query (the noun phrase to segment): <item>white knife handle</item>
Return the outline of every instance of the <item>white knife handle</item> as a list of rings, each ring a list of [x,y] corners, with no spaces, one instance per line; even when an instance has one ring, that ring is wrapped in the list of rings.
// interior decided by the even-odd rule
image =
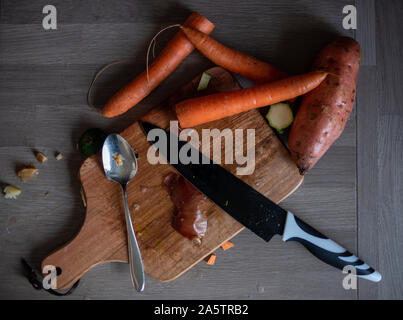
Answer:
[[[326,263],[341,270],[343,270],[345,266],[353,266],[356,271],[356,275],[361,278],[375,282],[379,282],[382,277],[380,273],[375,270],[345,249],[296,217],[290,212],[288,211],[282,241],[296,241],[300,243],[316,257]]]

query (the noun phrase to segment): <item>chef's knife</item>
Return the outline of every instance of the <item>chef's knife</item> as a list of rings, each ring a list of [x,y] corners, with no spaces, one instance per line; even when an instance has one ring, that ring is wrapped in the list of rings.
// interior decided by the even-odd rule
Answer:
[[[345,266],[353,266],[358,277],[378,283],[381,279],[381,274],[369,266],[357,257],[298,218],[273,202],[219,165],[215,163],[191,146],[186,146],[198,154],[199,158],[197,163],[183,164],[179,161],[170,161],[173,152],[177,154],[172,158],[178,159],[179,151],[188,142],[177,139],[178,137],[150,123],[139,122],[148,138],[148,132],[154,129],[161,130],[159,133],[165,132],[166,136],[167,148],[162,148],[158,150],[179,173],[218,206],[243,225],[268,242],[275,234],[282,235],[282,241],[298,241],[315,256],[324,262],[343,271]],[[170,146],[172,141],[178,141],[178,150],[171,150]]]

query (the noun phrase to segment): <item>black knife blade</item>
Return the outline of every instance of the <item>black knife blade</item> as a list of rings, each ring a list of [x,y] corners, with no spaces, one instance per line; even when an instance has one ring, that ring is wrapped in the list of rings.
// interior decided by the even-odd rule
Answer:
[[[351,266],[357,276],[375,282],[382,280],[380,274],[357,257],[298,218],[291,213],[282,208],[219,165],[213,162],[199,151],[188,145],[188,142],[181,140],[176,136],[150,123],[140,122],[148,140],[149,134],[152,130],[158,130],[161,135],[166,135],[166,148],[159,149],[168,162],[172,166],[195,187],[228,214],[267,242],[276,234],[282,235],[283,241],[297,241],[307,248],[310,252],[325,263],[342,270],[347,266]],[[180,149],[185,145],[198,154],[198,161],[186,164],[177,161]],[[176,149],[171,148],[172,141],[177,142]],[[170,161],[173,154],[174,161]],[[160,136],[156,134],[151,136]]]
[[[222,209],[227,212],[230,211],[230,215],[246,227],[251,230],[266,241],[268,241],[276,234],[282,234],[284,227],[287,211],[283,209],[239,179],[198,151],[199,159],[198,164],[183,164],[179,161],[175,164],[171,164],[171,156],[170,152],[172,139],[167,138],[167,147],[168,153],[163,155],[171,165],[183,176],[201,192]],[[149,132],[154,129],[161,129],[152,124],[143,122],[142,126],[145,132]],[[188,142],[179,139],[178,144],[179,151]]]

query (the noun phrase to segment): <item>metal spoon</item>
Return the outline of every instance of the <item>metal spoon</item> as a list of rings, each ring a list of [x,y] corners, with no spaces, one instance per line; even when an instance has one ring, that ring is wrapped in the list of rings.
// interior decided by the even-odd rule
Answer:
[[[129,144],[124,138],[117,134],[109,134],[103,145],[102,152],[103,167],[107,178],[120,184],[122,188],[123,194],[128,240],[128,251],[131,279],[133,284],[137,291],[140,292],[144,290],[144,286],[145,280],[142,260],[140,252],[133,227],[129,208],[127,198],[126,188],[130,180],[134,177],[137,172],[137,161],[135,153]]]

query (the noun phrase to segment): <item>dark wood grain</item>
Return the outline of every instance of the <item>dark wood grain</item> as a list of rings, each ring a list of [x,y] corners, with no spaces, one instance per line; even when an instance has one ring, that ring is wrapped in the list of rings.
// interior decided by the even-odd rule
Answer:
[[[357,16],[357,20],[358,27],[356,31],[356,39],[360,44],[363,49],[362,56],[361,66],[372,66],[376,65],[376,21],[375,0],[356,0]]]
[[[184,21],[191,10],[198,10],[216,24],[213,36],[224,43],[268,61],[292,74],[307,71],[319,49],[338,35],[356,36],[364,50],[363,65],[360,75],[357,107],[341,137],[305,179],[303,186],[282,204],[317,228],[360,255],[363,259],[383,273],[384,279],[380,285],[360,281],[358,290],[344,290],[342,284],[343,274],[319,262],[296,243],[283,244],[278,237],[267,244],[246,230],[234,238],[235,247],[225,252],[218,250],[216,266],[211,267],[201,262],[181,277],[171,283],[160,283],[148,277],[146,293],[134,294],[130,282],[128,265],[115,263],[98,266],[87,274],[74,294],[64,299],[167,299],[239,298],[244,299],[323,299],[402,298],[402,195],[401,165],[402,141],[398,132],[402,124],[401,58],[402,46],[400,19],[403,14],[401,1],[319,0],[182,1],[178,0],[158,1],[100,0],[96,1],[58,0],[51,1],[58,9],[59,23],[57,31],[44,31],[41,26],[42,8],[48,1],[0,0],[0,137],[0,184],[15,184],[24,190],[17,202],[0,198],[0,298],[55,298],[46,293],[33,290],[21,273],[19,258],[23,256],[38,267],[44,257],[75,235],[83,222],[85,211],[82,207],[77,176],[82,159],[74,148],[80,134],[89,127],[99,127],[112,132],[119,132],[146,111],[170,95],[175,90],[212,64],[195,52],[149,97],[128,113],[116,119],[104,119],[86,105],[86,91],[94,72],[110,61],[129,58],[127,62],[105,73],[96,87],[96,102],[102,104],[114,90],[144,69],[146,46],[152,35],[164,26]],[[14,172],[18,165],[35,162],[32,149],[43,150],[51,159],[55,151],[61,151],[66,157],[58,163],[52,159],[45,165],[38,165],[41,173],[36,181],[20,184]],[[342,24],[344,4],[355,4],[358,10],[358,31],[344,30]],[[158,51],[165,44],[174,30],[158,37]]]
[[[383,280],[378,286],[374,287],[363,281],[359,287],[359,297],[363,299],[403,299],[403,274],[401,270],[403,259],[403,249],[402,240],[403,222],[402,211],[403,207],[402,198],[403,191],[402,172],[403,140],[401,134],[403,122],[403,110],[402,106],[403,96],[401,88],[402,74],[396,70],[403,70],[403,62],[399,57],[403,48],[403,41],[399,35],[403,32],[401,24],[397,22],[399,18],[403,13],[403,3],[399,1],[382,2],[377,1],[373,10],[376,17],[376,63],[372,66],[362,68],[358,93],[357,122],[357,144],[358,150],[357,166],[358,242],[360,256],[364,259],[371,257],[373,264],[379,267],[379,271],[383,274]],[[371,44],[368,43],[364,50],[371,50]]]

